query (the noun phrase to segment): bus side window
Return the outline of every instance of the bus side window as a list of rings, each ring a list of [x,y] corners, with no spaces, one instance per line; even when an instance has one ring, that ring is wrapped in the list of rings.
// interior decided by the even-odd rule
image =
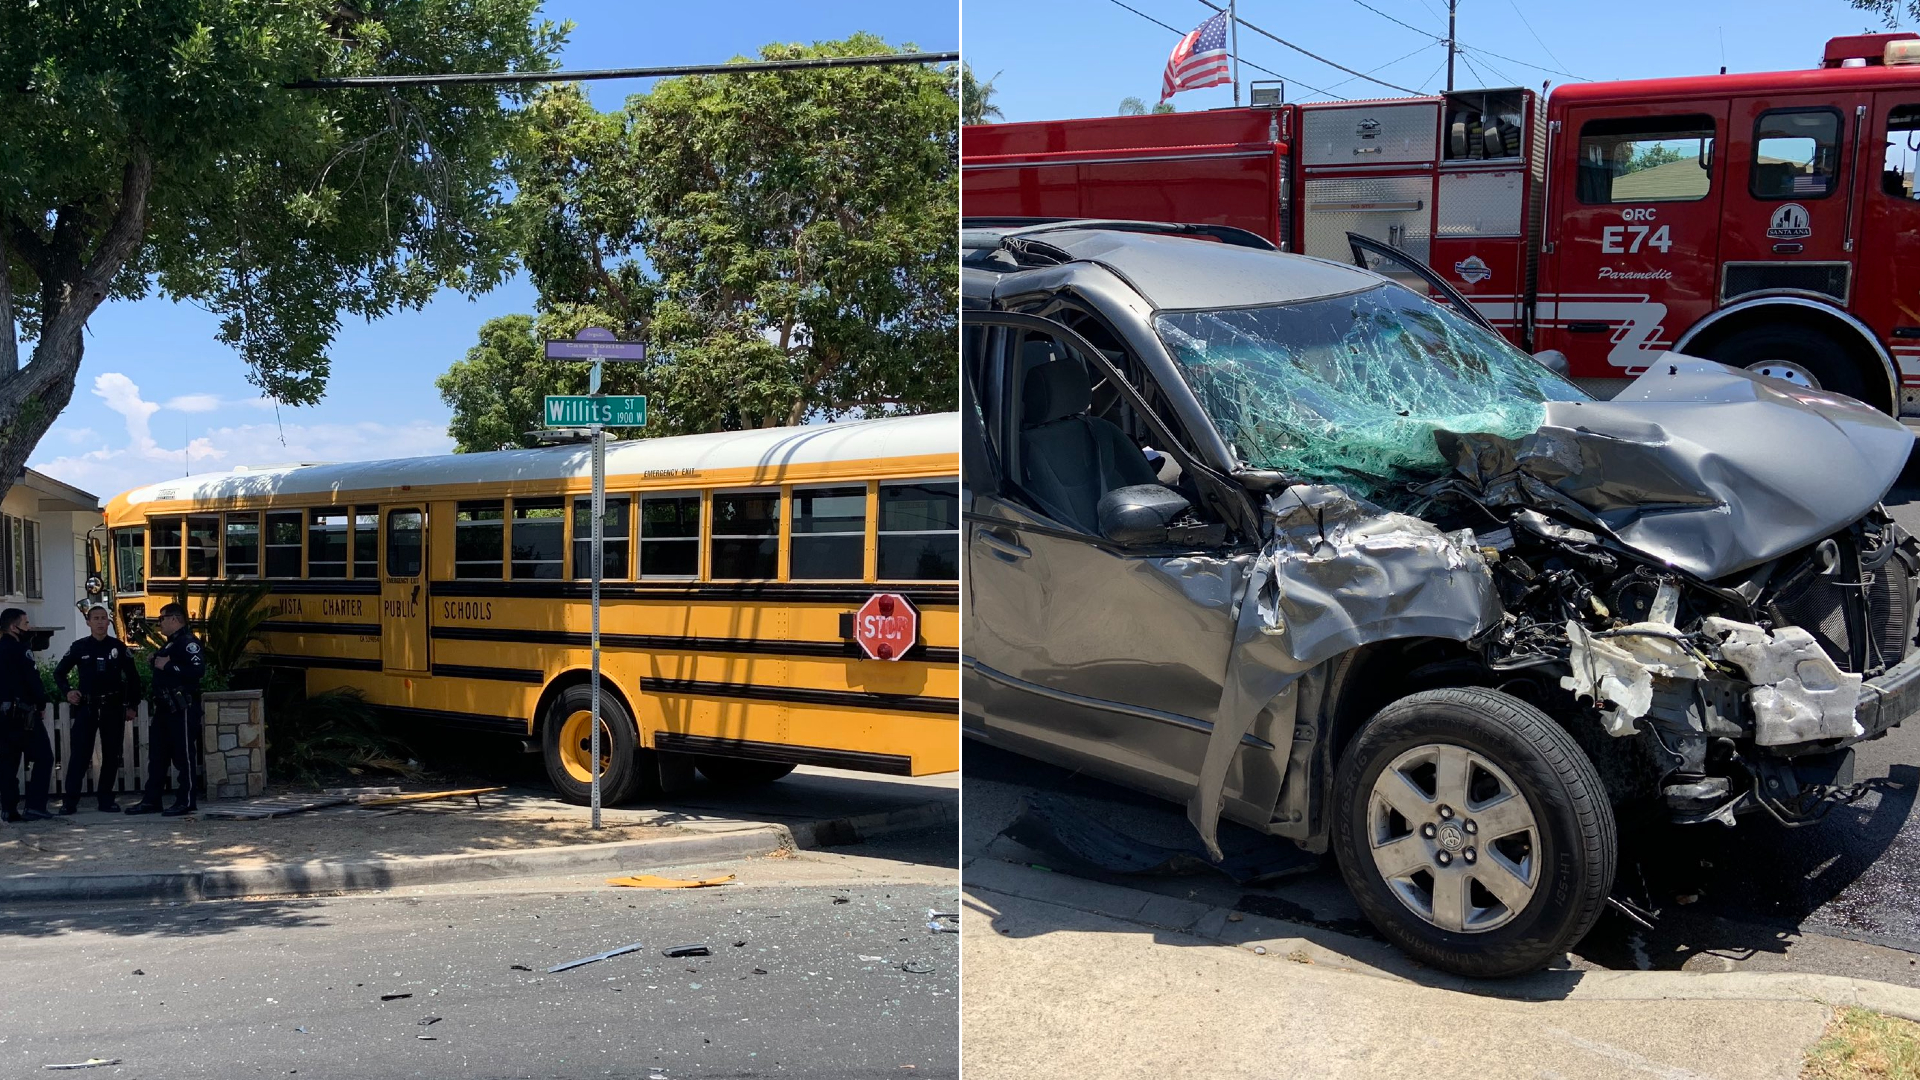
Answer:
[[[229,513],[225,519],[225,555],[228,577],[258,577],[260,568],[260,515],[256,513]]]
[[[423,563],[423,520],[421,511],[409,509],[389,511],[387,523],[386,574],[390,577],[403,578],[420,576]]]
[[[882,580],[957,580],[959,576],[959,514],[957,482],[949,479],[882,483],[880,490],[880,513],[878,525],[878,578]]]
[[[302,569],[302,515],[300,511],[270,513],[266,515],[266,528],[264,548],[266,577],[274,578],[300,578]]]
[[[711,574],[714,579],[775,579],[778,574],[780,493],[775,492],[714,493],[711,547]]]
[[[602,526],[602,579],[623,579],[628,577],[629,527],[630,496],[608,494],[605,498]],[[586,579],[591,577],[591,557],[592,501],[590,496],[575,497],[573,519],[573,578]]]
[[[454,577],[458,579],[498,579],[503,577],[504,545],[504,502],[499,500],[458,503],[456,507],[454,546],[455,557]]]
[[[149,524],[152,536],[150,555],[150,575],[155,578],[178,578],[181,574],[181,557],[184,532],[184,520],[179,517],[151,518]]]
[[[641,497],[638,573],[641,578],[695,578],[699,575],[701,498],[697,495],[668,495]]]
[[[792,493],[792,517],[790,541],[790,578],[797,580],[862,580],[864,576],[867,487],[863,484],[816,488],[796,488]]]
[[[355,508],[353,520],[353,577],[357,579],[372,579],[378,576],[377,560],[378,540],[378,508],[374,506],[360,506]]]

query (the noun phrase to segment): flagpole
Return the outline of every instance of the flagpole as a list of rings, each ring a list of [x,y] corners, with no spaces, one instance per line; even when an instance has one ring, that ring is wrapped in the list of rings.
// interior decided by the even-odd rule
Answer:
[[[1230,37],[1230,57],[1235,108],[1240,105],[1240,88],[1238,80],[1237,27],[1236,0],[1229,0],[1228,9]]]

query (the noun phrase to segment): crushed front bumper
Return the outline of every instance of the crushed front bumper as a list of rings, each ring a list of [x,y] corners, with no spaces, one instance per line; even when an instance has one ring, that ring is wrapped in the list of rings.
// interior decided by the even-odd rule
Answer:
[[[1920,711],[1920,649],[1879,677],[1864,681],[1856,708],[1856,718],[1864,733],[1839,745],[1850,745],[1873,738],[1898,725],[1909,716]]]

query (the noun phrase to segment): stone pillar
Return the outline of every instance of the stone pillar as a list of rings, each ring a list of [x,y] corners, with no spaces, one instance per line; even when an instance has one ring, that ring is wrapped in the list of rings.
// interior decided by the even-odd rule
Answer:
[[[204,763],[207,797],[211,799],[242,798],[264,794],[266,780],[263,691],[258,690],[211,692],[202,694]]]

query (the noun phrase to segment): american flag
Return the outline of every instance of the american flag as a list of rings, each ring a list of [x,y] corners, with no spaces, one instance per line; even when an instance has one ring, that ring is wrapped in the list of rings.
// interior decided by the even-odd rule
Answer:
[[[1163,78],[1162,103],[1179,91],[1227,84],[1231,80],[1227,45],[1227,12],[1220,12],[1181,39],[1171,54]]]

